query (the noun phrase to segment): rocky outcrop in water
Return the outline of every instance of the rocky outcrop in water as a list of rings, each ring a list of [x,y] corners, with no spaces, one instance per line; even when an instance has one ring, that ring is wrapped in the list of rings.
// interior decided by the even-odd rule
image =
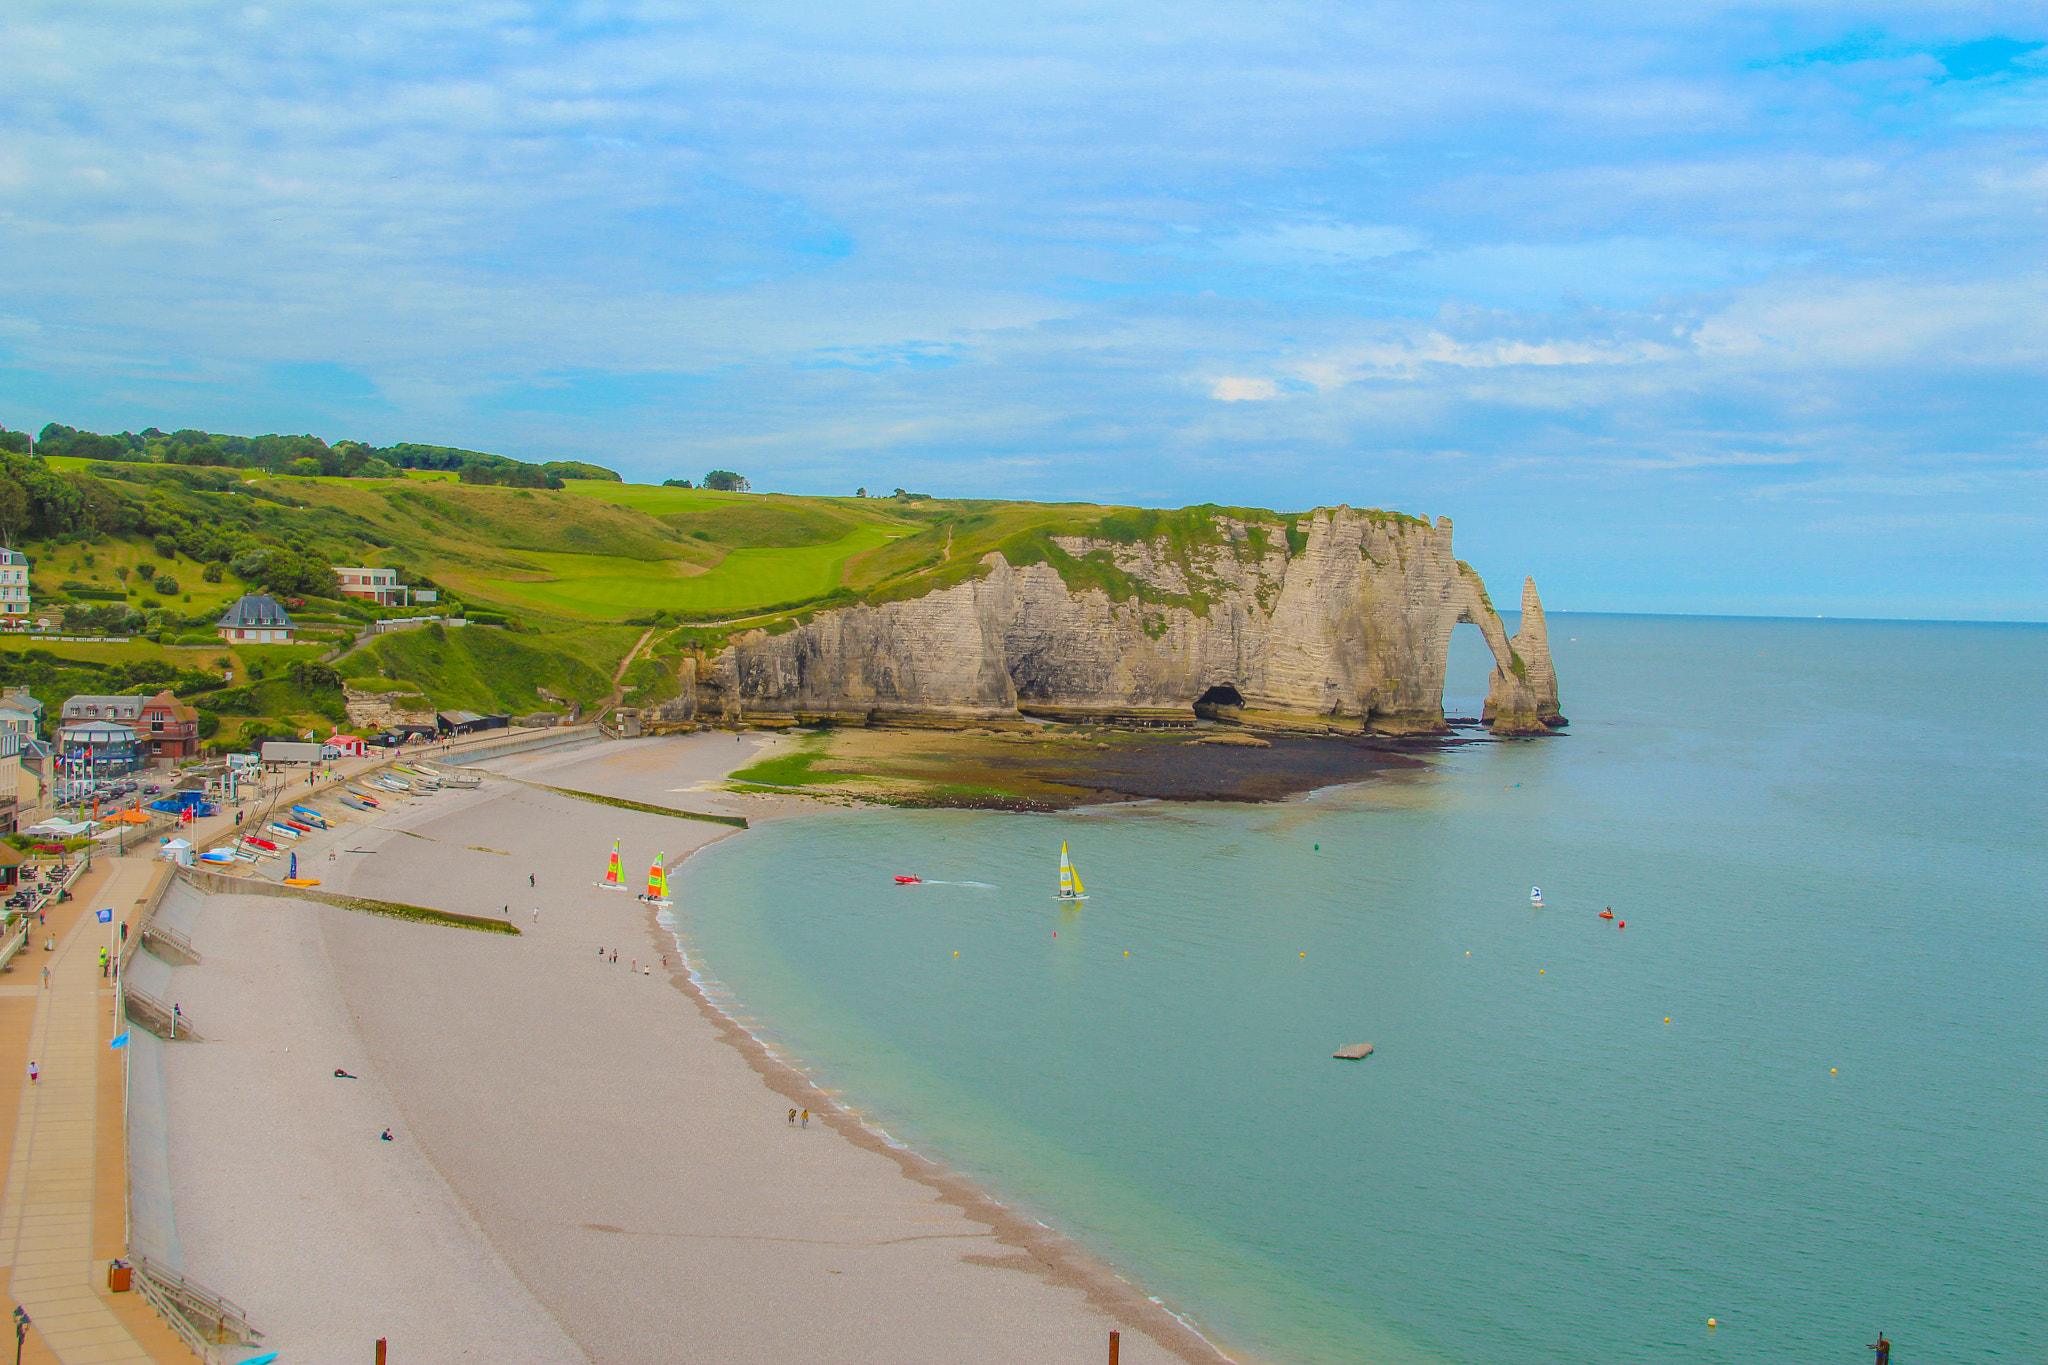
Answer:
[[[813,721],[960,725],[1031,715],[1182,723],[1196,713],[1264,728],[1417,734],[1445,729],[1441,704],[1450,634],[1461,621],[1479,625],[1495,660],[1485,717],[1496,734],[1540,734],[1564,723],[1535,584],[1524,584],[1522,628],[1511,641],[1477,574],[1452,554],[1452,524],[1338,506],[1283,523],[1218,511],[1197,523],[1198,533],[1155,537],[1053,536],[1042,547],[988,554],[966,580],[913,598],[824,611],[786,631],[741,634],[697,673],[682,704],[709,718],[767,724]]]

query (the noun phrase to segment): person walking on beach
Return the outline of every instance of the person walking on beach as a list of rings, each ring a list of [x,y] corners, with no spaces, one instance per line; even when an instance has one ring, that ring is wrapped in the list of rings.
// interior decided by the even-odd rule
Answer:
[[[797,1119],[797,1109],[793,1107],[787,1111],[787,1119],[786,1121],[788,1126],[795,1126]]]
[[[1875,1353],[1874,1365],[1889,1365],[1891,1344],[1881,1330],[1877,1342],[1869,1345],[1868,1349],[1872,1349]]]
[[[28,1074],[32,1084],[39,1083],[39,1069],[37,1064],[34,1060],[30,1060],[28,1064]]]
[[[800,1126],[807,1129],[808,1126],[809,1112],[807,1108],[802,1110]]]
[[[529,876],[529,883],[530,889],[536,886],[535,875],[530,873]]]
[[[50,970],[48,966],[45,966],[42,971],[42,984],[46,990],[50,984]]]
[[[536,906],[533,910],[532,918],[534,923],[537,923],[540,912],[540,908]]]

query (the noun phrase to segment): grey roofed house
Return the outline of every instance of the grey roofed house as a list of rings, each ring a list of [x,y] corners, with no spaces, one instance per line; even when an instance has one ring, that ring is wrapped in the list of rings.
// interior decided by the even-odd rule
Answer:
[[[233,602],[215,625],[224,639],[266,641],[289,640],[295,625],[282,606],[269,596],[262,594],[247,594]]]
[[[75,722],[100,720],[115,721],[133,721],[139,718],[142,707],[147,699],[140,696],[118,696],[91,694],[78,694],[67,699],[61,708],[60,723],[67,725]]]

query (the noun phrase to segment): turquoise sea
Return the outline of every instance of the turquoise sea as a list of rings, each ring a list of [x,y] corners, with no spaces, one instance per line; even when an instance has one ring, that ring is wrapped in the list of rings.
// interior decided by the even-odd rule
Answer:
[[[675,880],[692,959],[749,1025],[888,1131],[1078,1238],[1233,1351],[1276,1362],[1860,1362],[1883,1329],[1902,1364],[2048,1359],[2048,745],[2037,712],[2048,670],[2048,627],[1557,615],[1550,622],[1569,735],[1450,749],[1424,771],[1270,806],[1141,804],[1055,816],[857,811],[772,824],[706,849]],[[1485,665],[1461,629],[1448,705],[1475,715]],[[1078,912],[1050,900],[1063,838],[1093,893]],[[1378,1048],[1361,1064],[1329,1057],[1353,1041]],[[895,887],[900,871],[962,884]]]

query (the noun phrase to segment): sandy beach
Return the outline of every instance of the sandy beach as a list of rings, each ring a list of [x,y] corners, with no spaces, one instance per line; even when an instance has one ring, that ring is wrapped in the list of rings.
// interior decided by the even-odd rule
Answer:
[[[595,887],[613,838],[623,839],[627,881],[637,888],[655,851],[670,864],[731,828],[614,808],[545,790],[545,785],[761,819],[798,806],[714,795],[703,787],[784,742],[773,736],[706,734],[496,761],[483,788],[404,800],[300,846],[300,863],[331,890],[475,914],[509,909],[518,937],[429,926],[280,898],[213,895],[170,908],[205,959],[162,982],[208,1041],[164,1048],[173,1201],[185,1272],[241,1303],[287,1360],[361,1360],[376,1336],[391,1339],[393,1360],[1030,1361],[1103,1359],[1112,1328],[1131,1362],[1222,1360],[1196,1333],[1064,1240],[918,1155],[890,1147],[716,1010],[690,979],[671,936],[641,899]],[[808,1129],[785,1121],[791,1106],[813,1111]]]

